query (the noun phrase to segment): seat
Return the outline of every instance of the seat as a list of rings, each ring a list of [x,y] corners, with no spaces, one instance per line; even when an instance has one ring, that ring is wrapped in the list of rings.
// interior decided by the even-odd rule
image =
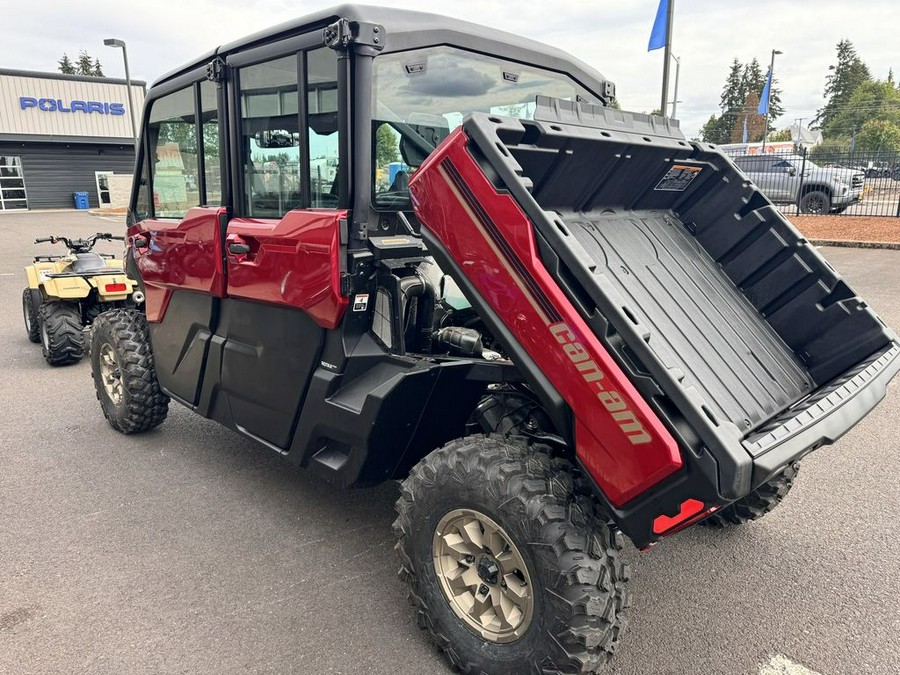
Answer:
[[[84,273],[95,272],[101,270],[105,270],[107,266],[106,260],[96,253],[78,253],[74,261],[68,266],[68,271],[76,273]]]

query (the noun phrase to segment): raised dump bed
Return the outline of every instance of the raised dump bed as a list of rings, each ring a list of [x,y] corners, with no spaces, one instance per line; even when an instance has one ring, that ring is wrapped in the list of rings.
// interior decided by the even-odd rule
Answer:
[[[470,211],[483,222],[509,222],[509,212],[503,213],[502,195],[509,194],[532,227],[538,256],[556,284],[678,440],[683,453],[715,458],[711,470],[719,497],[734,500],[810,450],[837,439],[883,397],[887,382],[900,367],[895,336],[755,186],[715,146],[685,141],[676,124],[659,118],[538,96],[534,121],[474,113],[437,151],[413,182],[426,239],[439,250],[449,232],[440,209],[429,207],[425,200],[454,198],[441,193],[440,182],[429,178],[438,170],[474,176],[463,164],[474,163],[493,188],[494,198],[479,187],[457,185],[457,192],[470,191]]]

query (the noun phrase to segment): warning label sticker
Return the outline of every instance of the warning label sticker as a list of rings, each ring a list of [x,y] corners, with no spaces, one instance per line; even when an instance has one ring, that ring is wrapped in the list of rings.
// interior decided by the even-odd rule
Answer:
[[[673,191],[682,192],[688,187],[701,171],[703,167],[674,164],[671,168],[659,182],[654,189],[660,191]]]
[[[354,301],[352,311],[357,312],[362,312],[366,311],[368,304],[369,298],[369,294],[356,294]]]

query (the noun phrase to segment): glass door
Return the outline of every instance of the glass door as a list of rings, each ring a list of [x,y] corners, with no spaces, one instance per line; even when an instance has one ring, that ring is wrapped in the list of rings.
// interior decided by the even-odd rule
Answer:
[[[0,210],[27,209],[27,199],[23,171],[20,157],[11,156],[0,156]]]
[[[95,179],[99,206],[102,208],[111,204],[110,192],[108,178],[113,172],[109,171],[95,171]]]

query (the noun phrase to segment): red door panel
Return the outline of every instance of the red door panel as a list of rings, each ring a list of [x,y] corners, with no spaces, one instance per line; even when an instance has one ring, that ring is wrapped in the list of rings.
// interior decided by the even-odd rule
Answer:
[[[322,210],[289,211],[280,221],[246,218],[232,218],[227,227],[226,244],[245,244],[249,250],[242,254],[227,253],[227,296],[255,300],[304,309],[322,328],[333,329],[339,324],[348,302],[340,290],[340,220],[346,217],[346,211]]]
[[[144,284],[147,319],[151,322],[161,321],[165,313],[172,290],[192,290],[218,297],[224,297],[223,255],[218,228],[220,216],[226,212],[222,207],[197,207],[189,210],[181,221],[158,219],[148,219],[129,228],[129,235],[147,238],[147,246],[139,248],[133,246],[133,238],[128,242],[132,245],[137,266]]]

